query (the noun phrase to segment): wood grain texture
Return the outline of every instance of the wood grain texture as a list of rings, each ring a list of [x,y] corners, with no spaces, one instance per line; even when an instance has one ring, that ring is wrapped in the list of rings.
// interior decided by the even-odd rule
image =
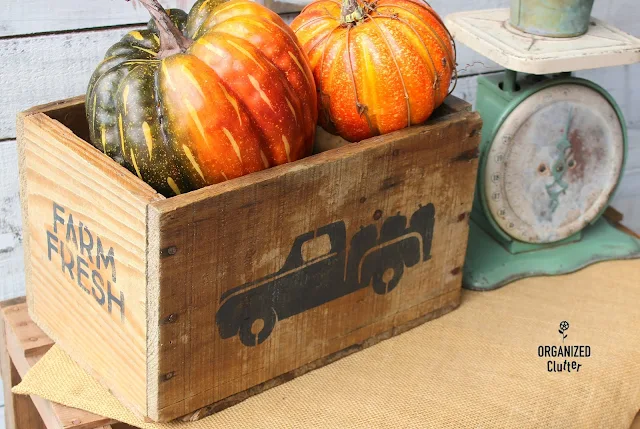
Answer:
[[[106,1],[102,0],[68,0],[58,3],[53,14],[51,3],[45,0],[7,0],[4,5],[4,12],[0,19],[0,37],[26,35],[42,33],[63,32],[86,29],[147,23],[150,18],[146,9],[139,4],[133,3],[127,3],[123,0]],[[262,0],[257,2],[263,4],[278,13],[299,12],[308,0]],[[165,8],[178,8],[188,11],[196,0],[159,0]]]
[[[20,207],[18,187],[17,152],[15,140],[0,142],[0,299],[7,299],[17,296],[24,295],[24,283],[23,260]]]
[[[85,93],[93,69],[102,59],[107,49],[132,28],[117,28],[97,31],[89,31],[78,33],[47,35],[24,38],[0,39],[0,82],[11,82],[4,95],[5,104],[0,117],[0,139],[15,136],[15,120],[17,113],[33,106]]]
[[[8,325],[5,321],[4,317],[0,317],[0,370],[2,378],[5,399],[4,408],[4,423],[6,429],[45,429],[45,426],[33,402],[27,397],[12,394],[11,388],[16,385],[21,381],[21,376],[13,362],[9,352],[7,333]],[[20,299],[15,302],[24,304],[24,299]]]
[[[314,153],[319,153],[351,144],[351,143],[338,135],[333,135],[326,131],[321,127],[317,125],[316,134],[316,141],[314,147]],[[439,108],[434,111],[429,120],[431,122],[439,118],[458,112],[472,110],[472,106],[469,102],[455,96],[453,97],[448,97]]]
[[[36,33],[56,32],[101,27],[116,26],[134,23],[146,23],[149,19],[149,13],[139,4],[127,3],[123,0],[108,1],[98,0],[67,0],[58,4],[53,12],[51,3],[44,0],[6,0],[3,6],[4,12],[0,18],[0,37],[7,36],[25,35]],[[160,0],[161,4],[166,7],[190,8],[196,0]]]
[[[12,83],[4,88],[3,98],[5,104],[0,112],[0,139],[15,137],[15,118],[17,113],[35,105],[67,98],[85,93],[91,75],[109,47],[116,42],[127,32],[137,27],[111,28],[73,33],[55,34],[16,38],[0,39],[0,81]],[[461,69],[461,76],[474,73],[495,70],[491,65],[485,67],[487,62],[469,50],[459,46],[458,62]],[[284,16],[286,22],[290,22],[295,14]],[[474,64],[467,68],[465,64]]]
[[[146,361],[145,357],[146,315],[145,277],[146,205],[150,202],[162,198],[146,184],[133,178],[131,174],[68,130],[63,124],[33,109],[24,115],[21,122],[24,132],[19,141],[23,158],[21,168],[25,213],[26,246],[29,250],[27,262],[29,307],[32,317],[47,334],[72,354],[85,368],[105,379],[118,380],[129,387],[119,393],[119,399],[141,414],[145,412]],[[73,122],[83,107],[75,100],[56,106],[59,111],[68,113],[59,118]],[[82,330],[78,329],[78,320],[82,321]]]
[[[149,209],[150,255],[149,274],[160,272],[149,279],[149,306],[156,300],[159,307],[151,312],[155,320],[149,322],[150,390],[149,416],[166,421],[243,391],[383,333],[457,302],[460,284],[460,268],[463,262],[476,169],[479,119],[476,113],[461,112],[430,121],[428,125],[407,129],[323,153],[305,159],[152,204]],[[396,290],[380,296],[366,285],[298,313],[275,302],[271,310],[278,317],[272,332],[264,342],[252,347],[243,345],[236,334],[223,340],[219,319],[223,304],[230,302],[222,293],[281,270],[283,277],[292,272],[289,255],[296,237],[342,220],[346,243],[367,224],[377,231],[386,219],[398,213],[408,217],[431,202],[435,207],[436,219],[430,260],[406,269]],[[324,270],[317,281],[325,289],[309,289],[310,296],[318,297],[336,288],[349,290],[350,264],[340,261],[337,277],[329,279],[331,269]],[[278,289],[273,296],[291,293],[291,289]],[[349,251],[359,248],[352,240]],[[306,286],[296,283],[295,291]],[[312,298],[299,299],[296,305]]]
[[[30,359],[35,357],[38,358],[45,354],[53,344],[51,340],[29,317],[26,301],[23,296],[18,298],[0,303],[0,308],[2,312],[2,317],[8,330],[14,353],[12,353],[12,360],[17,361],[20,368],[20,374],[24,375],[28,369]]]
[[[5,411],[2,415],[2,421],[0,424],[4,429],[15,429],[15,419],[13,411],[13,398],[11,390],[18,378],[13,379],[13,373],[18,371],[13,366],[6,346],[5,331],[5,324],[1,317],[0,320],[0,375],[2,379],[3,389],[3,405],[2,410]]]
[[[0,303],[2,318],[5,328],[2,332],[6,335],[6,349],[12,362],[15,366],[20,376],[24,375],[46,352],[54,343],[30,318],[24,297]],[[45,400],[41,398],[32,396],[31,398],[19,397],[33,403],[40,417],[48,429],[94,429],[113,422],[112,420],[81,410],[71,408]]]
[[[11,394],[11,387],[20,383],[21,379],[16,368],[9,359],[8,366],[9,376],[3,375],[3,381],[5,385],[5,395],[8,399],[4,407],[4,422],[7,429],[51,429],[56,426],[46,426],[37,408],[30,398],[24,396]]]
[[[102,0],[64,0],[52,11],[50,2],[46,0],[7,0],[4,6],[5,13],[0,17],[0,37],[49,32],[71,31],[81,29],[112,26],[134,23],[142,23],[148,21],[148,14],[141,6],[135,7],[118,0],[106,2]],[[623,30],[629,32],[637,31],[637,13],[632,6],[634,6],[633,0],[617,0],[606,2],[595,2],[593,16],[615,23]],[[476,0],[472,1],[456,0],[451,1],[435,0],[430,2],[439,13],[445,14],[455,11],[507,7],[510,3],[505,0]],[[279,13],[299,11],[301,7],[309,2],[306,0],[259,0],[264,4]],[[161,4],[166,7],[190,8],[196,0],[160,0]]]

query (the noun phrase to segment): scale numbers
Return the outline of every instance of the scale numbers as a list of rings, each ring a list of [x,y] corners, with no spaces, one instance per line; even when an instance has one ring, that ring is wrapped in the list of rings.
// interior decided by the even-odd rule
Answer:
[[[512,238],[529,243],[548,243],[561,240],[575,233],[595,219],[606,205],[619,179],[624,157],[624,137],[621,123],[615,110],[604,95],[594,88],[578,83],[564,83],[542,89],[521,102],[512,112],[499,129],[485,155],[484,176],[480,178],[484,204],[500,229]]]

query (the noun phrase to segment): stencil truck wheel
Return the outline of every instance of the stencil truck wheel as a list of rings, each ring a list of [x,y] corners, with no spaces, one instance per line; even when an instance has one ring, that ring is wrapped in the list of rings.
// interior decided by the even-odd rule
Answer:
[[[379,244],[377,248],[371,249],[365,254],[360,272],[362,286],[367,285],[371,282],[375,292],[379,294],[384,294],[392,291],[398,284],[404,272],[404,268],[415,265],[422,258],[421,251],[422,245],[421,238],[418,233],[413,232],[398,236],[390,241]]]
[[[398,284],[404,272],[404,263],[401,261],[394,261],[394,263],[387,266],[381,266],[374,272],[372,281],[373,290],[378,294],[385,294],[392,291]]]
[[[270,335],[277,321],[277,316],[275,311],[273,308],[269,308],[262,311],[257,311],[251,312],[252,317],[244,320],[240,328],[239,336],[242,343],[246,346],[255,346],[265,341]]]

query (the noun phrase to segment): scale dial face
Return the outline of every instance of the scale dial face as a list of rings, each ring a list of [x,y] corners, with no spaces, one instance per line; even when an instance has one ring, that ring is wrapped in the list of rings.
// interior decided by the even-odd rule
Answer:
[[[578,232],[595,219],[608,202],[621,174],[624,158],[624,138],[622,124],[614,108],[601,93],[585,85],[565,83],[539,90],[521,102],[501,125],[486,155],[483,183],[484,198],[491,217],[506,234],[517,240],[529,243],[549,243],[561,240]]]

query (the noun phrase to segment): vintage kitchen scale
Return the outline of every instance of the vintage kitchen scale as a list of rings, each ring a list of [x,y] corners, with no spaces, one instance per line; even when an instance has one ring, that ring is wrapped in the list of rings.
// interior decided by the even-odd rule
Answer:
[[[484,121],[480,151],[480,162],[463,282],[466,288],[482,290],[493,289],[523,277],[569,273],[597,261],[640,257],[640,241],[618,230],[602,217],[620,180],[627,154],[627,135],[623,115],[610,94],[592,82],[572,76],[571,72],[583,69],[622,65],[640,62],[640,40],[598,20],[592,19],[587,33],[579,37],[561,38],[536,35],[523,32],[510,24],[508,9],[454,13],[447,17],[447,24],[455,39],[506,68],[504,73],[479,77],[476,106]]]

